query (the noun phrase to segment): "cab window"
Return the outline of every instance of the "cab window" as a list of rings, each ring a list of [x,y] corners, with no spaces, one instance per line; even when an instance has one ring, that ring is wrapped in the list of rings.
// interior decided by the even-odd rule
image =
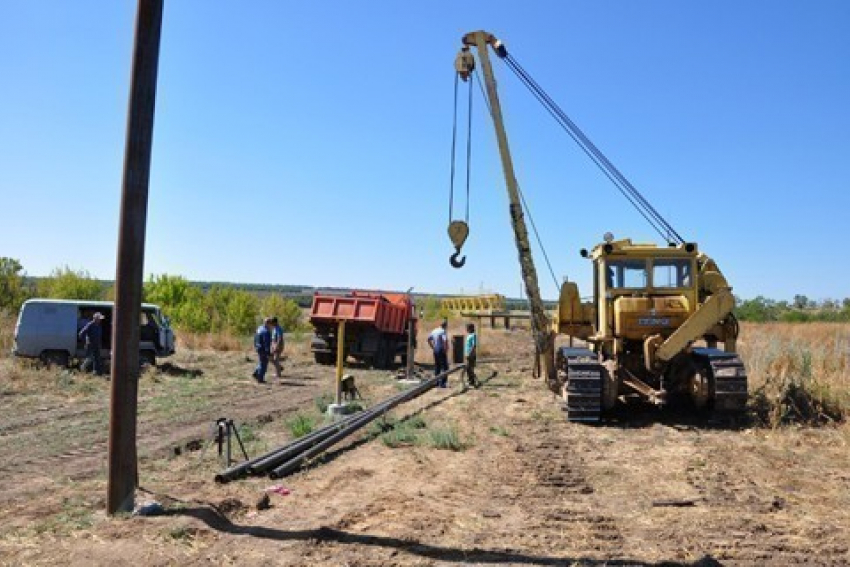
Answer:
[[[655,260],[653,264],[653,288],[680,288],[692,286],[691,261],[687,259],[672,259],[668,260]]]
[[[607,263],[607,283],[609,288],[643,288],[647,287],[647,268],[645,260],[612,260]]]

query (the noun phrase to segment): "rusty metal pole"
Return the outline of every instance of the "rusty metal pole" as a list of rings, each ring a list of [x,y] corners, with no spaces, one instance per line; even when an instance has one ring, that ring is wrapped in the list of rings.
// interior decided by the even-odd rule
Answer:
[[[107,505],[107,514],[133,510],[137,481],[137,456],[136,439],[138,380],[140,371],[139,355],[140,317],[148,193],[163,0],[138,0],[125,150],[116,275],[112,343],[110,419],[109,430]]]
[[[339,407],[342,406],[342,382],[344,371],[344,363],[346,358],[345,353],[345,320],[341,319],[338,323],[337,338],[337,350],[336,373],[336,382],[335,405]]]

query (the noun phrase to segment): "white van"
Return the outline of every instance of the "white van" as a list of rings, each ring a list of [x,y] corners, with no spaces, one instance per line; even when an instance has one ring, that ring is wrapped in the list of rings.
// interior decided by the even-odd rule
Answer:
[[[13,354],[20,357],[39,358],[45,363],[66,366],[85,357],[85,346],[78,333],[96,311],[104,315],[102,357],[109,360],[111,348],[114,302],[75,300],[33,299],[25,302],[21,309],[15,330]],[[156,358],[170,356],[175,352],[175,338],[167,318],[163,316],[159,307],[152,304],[143,304],[141,309],[140,334],[140,361],[144,364],[156,364]]]

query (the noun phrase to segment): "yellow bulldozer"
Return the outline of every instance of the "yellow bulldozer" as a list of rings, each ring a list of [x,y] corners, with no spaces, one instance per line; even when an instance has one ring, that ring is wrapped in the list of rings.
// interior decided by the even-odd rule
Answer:
[[[635,397],[658,405],[683,404],[697,411],[711,411],[734,415],[745,410],[747,399],[747,378],[743,363],[735,352],[739,327],[732,311],[735,303],[731,288],[716,264],[692,242],[686,242],[557,105],[494,35],[480,30],[465,35],[454,66],[458,79],[468,83],[471,109],[472,79],[478,68],[472,49],[477,51],[489,113],[493,121],[509,198],[511,220],[530,309],[535,343],[549,388],[562,397],[568,421],[597,422],[620,401]],[[576,283],[564,281],[555,313],[547,312],[541,297],[525,220],[522,196],[515,175],[490,57],[490,49],[503,60],[563,128],[666,241],[664,245],[634,242],[608,234],[592,250],[580,252],[592,265],[593,282],[592,301],[583,302]],[[450,260],[454,268],[463,266],[466,258],[458,259],[469,230],[466,221],[450,219],[449,235],[456,249]],[[556,335],[569,336],[569,346],[556,347]]]

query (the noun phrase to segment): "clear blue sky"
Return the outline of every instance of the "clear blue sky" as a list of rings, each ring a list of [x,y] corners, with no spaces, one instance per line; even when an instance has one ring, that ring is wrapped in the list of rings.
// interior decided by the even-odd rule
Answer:
[[[850,1],[652,1],[324,2],[165,0],[145,273],[182,274],[190,279],[407,289],[448,293],[486,290],[518,295],[520,276],[492,129],[476,97],[471,225],[466,269],[453,271],[447,261],[452,249],[446,235],[453,62],[462,34],[479,28],[494,32],[594,141],[685,237],[715,258],[740,296],[786,298],[801,292],[815,298],[850,296],[850,272],[842,251],[850,206]],[[0,255],[19,258],[30,275],[45,275],[58,265],[86,269],[99,278],[113,278],[135,2],[2,0],[0,14]],[[651,241],[654,233],[498,61],[496,68],[517,171],[558,276],[569,275],[589,294],[589,267],[576,251],[595,244],[604,232]],[[544,295],[554,298],[556,291],[538,253],[536,257]]]

